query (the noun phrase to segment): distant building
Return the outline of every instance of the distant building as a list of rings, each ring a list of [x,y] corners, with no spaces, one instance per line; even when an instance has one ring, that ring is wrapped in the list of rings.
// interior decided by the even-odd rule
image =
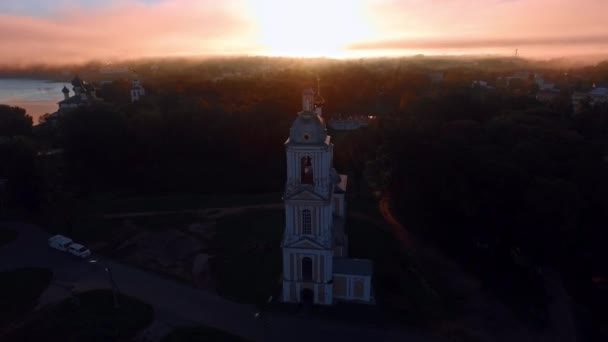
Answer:
[[[334,148],[322,118],[315,107],[314,91],[307,89],[303,95],[303,108],[291,127],[289,137],[285,143],[287,158],[287,179],[284,195],[286,224],[281,244],[283,272],[282,302],[331,305],[338,301],[351,301],[363,303],[373,303],[372,281],[373,266],[371,260],[348,258],[348,239],[344,229],[346,214],[345,194],[347,185],[347,176],[338,174],[333,167],[333,154]]]
[[[134,103],[138,101],[144,96],[145,96],[145,90],[138,79],[134,79],[132,82],[131,93],[131,99],[132,103]]]
[[[540,90],[539,90],[536,95],[536,99],[540,102],[547,104],[552,103],[559,97],[561,92],[559,89],[553,88],[545,88]]]
[[[538,86],[540,90],[547,90],[554,89],[556,88],[555,83],[546,82],[542,76],[539,75],[535,77],[535,82],[537,86]]]
[[[587,103],[591,106],[595,106],[599,105],[608,104],[608,87],[594,87],[591,91],[587,92],[575,92],[572,96],[572,100],[573,110],[575,114],[581,112],[584,103]]]
[[[92,103],[101,101],[101,98],[98,98],[96,94],[96,89],[92,84],[82,81],[77,74],[71,82],[72,85],[73,95],[70,96],[70,91],[67,86],[63,86],[62,92],[64,99],[58,102],[58,109],[56,112],[43,116],[43,121],[45,122],[54,120],[61,114],[65,113],[80,107],[92,105]]]
[[[353,115],[345,116],[338,114],[333,117],[329,120],[328,125],[331,129],[340,131],[347,130],[357,130],[368,126],[371,120],[375,119],[375,116],[363,115]]]
[[[127,66],[115,65],[107,65],[100,68],[99,71],[102,74],[125,74],[129,72],[129,68]]]
[[[477,88],[488,89],[494,89],[494,87],[490,85],[489,84],[487,81],[479,80],[474,80],[472,83],[472,88]]]
[[[64,96],[64,100],[58,102],[59,109],[58,112],[63,112],[77,108],[82,106],[86,106],[92,103],[100,100],[96,95],[96,89],[91,83],[87,83],[82,80],[77,76],[71,81],[73,93],[75,94],[71,96],[68,88],[64,86],[62,92]]]
[[[436,85],[442,83],[444,79],[444,72],[433,72],[429,74],[429,77],[431,84]]]

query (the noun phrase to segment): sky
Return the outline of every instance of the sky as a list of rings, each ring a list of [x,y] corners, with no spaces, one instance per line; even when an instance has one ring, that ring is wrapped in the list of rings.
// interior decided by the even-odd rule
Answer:
[[[230,55],[361,57],[427,54],[483,54],[512,55],[516,48],[523,57],[557,57],[588,54],[608,54],[608,25],[604,24],[608,10],[608,0],[307,0],[0,0],[0,64],[55,63],[83,62],[92,59],[106,61],[144,57]]]

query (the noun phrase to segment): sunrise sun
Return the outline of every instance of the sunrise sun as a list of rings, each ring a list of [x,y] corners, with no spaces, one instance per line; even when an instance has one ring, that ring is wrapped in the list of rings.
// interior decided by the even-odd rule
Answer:
[[[366,39],[370,32],[370,27],[366,18],[362,0],[338,0],[334,1],[310,0],[303,2],[295,2],[280,0],[250,0],[251,9],[258,31],[258,38],[266,53],[271,55],[309,57],[313,56],[342,57],[346,55],[345,46]]]

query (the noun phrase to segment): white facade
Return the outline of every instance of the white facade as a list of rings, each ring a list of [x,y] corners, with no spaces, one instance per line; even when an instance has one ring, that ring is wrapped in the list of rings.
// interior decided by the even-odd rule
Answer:
[[[141,85],[139,80],[137,79],[136,79],[132,81],[131,96],[132,103],[133,103],[140,100],[145,94],[145,90]]]
[[[303,96],[303,109],[291,127],[289,139],[285,143],[287,158],[287,177],[284,197],[285,205],[285,229],[282,242],[283,256],[283,284],[282,301],[287,302],[307,302],[313,304],[330,305],[334,303],[334,258],[346,259],[347,247],[347,239],[343,229],[345,213],[344,192],[346,188],[346,176],[340,176],[333,168],[333,145],[326,129],[325,124],[320,116],[320,106],[315,106],[313,90],[306,90]],[[355,299],[365,301],[371,299],[371,272],[367,276],[369,290],[366,295],[359,292]],[[346,299],[352,298],[341,291],[340,297]]]

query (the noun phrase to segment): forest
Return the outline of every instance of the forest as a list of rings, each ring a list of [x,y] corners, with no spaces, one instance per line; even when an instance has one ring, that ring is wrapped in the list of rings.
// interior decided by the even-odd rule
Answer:
[[[23,109],[0,105],[0,179],[7,180],[0,193],[4,215],[33,215],[47,207],[109,192],[123,196],[183,193],[240,195],[281,191],[285,180],[284,145],[290,126],[300,108],[302,89],[315,86],[319,75],[328,118],[337,113],[370,113],[379,118],[369,128],[351,132],[331,132],[336,143],[335,167],[351,176],[352,196],[390,196],[394,209],[406,226],[431,240],[493,286],[519,273],[522,287],[533,288],[534,275],[540,266],[558,269],[571,295],[582,306],[581,314],[598,320],[607,314],[595,304],[592,278],[608,277],[607,254],[608,184],[607,179],[608,107],[584,105],[582,113],[572,114],[571,94],[608,80],[608,61],[587,67],[567,67],[515,59],[438,59],[422,58],[350,61],[259,58],[176,62],[141,61],[136,71],[148,93],[144,99],[132,105],[129,95],[130,82],[127,78],[99,86],[98,95],[105,101],[89,107],[82,107],[36,125]],[[532,79],[504,84],[496,80],[522,70],[538,72],[558,85],[561,93],[552,103],[541,103],[534,96],[538,89]],[[490,89],[471,86],[474,80],[486,80],[494,86]],[[434,82],[429,73],[442,72],[441,82]]]

